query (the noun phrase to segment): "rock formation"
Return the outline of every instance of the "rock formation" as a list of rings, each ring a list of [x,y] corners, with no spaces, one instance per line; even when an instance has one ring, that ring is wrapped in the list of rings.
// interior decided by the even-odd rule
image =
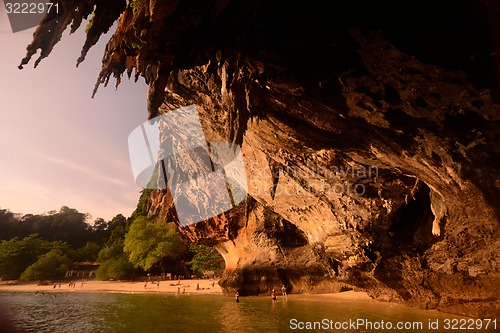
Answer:
[[[243,0],[183,1],[133,0],[111,8],[106,1],[62,1],[66,10],[61,17],[47,17],[38,28],[23,64],[27,63],[38,47],[42,49],[41,57],[46,57],[68,24],[77,29],[83,18],[95,13],[79,63],[88,50],[119,16],[116,30],[107,45],[97,86],[115,76],[118,84],[123,74],[145,77],[149,85],[148,118],[188,104],[196,104],[208,141],[229,141],[241,145],[247,170],[248,198],[230,212],[181,229],[191,240],[214,246],[224,257],[227,266],[220,285],[230,294],[239,288],[241,295],[266,293],[284,283],[291,292],[331,292],[353,288],[367,291],[373,298],[479,317],[498,316],[500,184],[499,152],[500,132],[500,8],[494,1],[409,1],[396,5],[369,2],[337,3],[331,8],[325,4]],[[148,212],[176,220],[169,192],[158,190],[149,193]]]

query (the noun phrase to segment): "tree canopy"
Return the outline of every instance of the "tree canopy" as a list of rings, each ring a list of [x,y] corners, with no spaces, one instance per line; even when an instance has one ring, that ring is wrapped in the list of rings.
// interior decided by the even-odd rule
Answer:
[[[190,275],[189,266],[193,272],[219,271],[224,265],[222,257],[212,248],[202,245],[191,244],[188,251],[187,242],[181,236],[174,222],[167,222],[159,218],[146,216],[146,205],[148,190],[143,190],[136,209],[129,219],[118,213],[110,222],[98,217],[93,223],[88,223],[89,215],[65,206],[58,211],[52,211],[40,215],[28,214],[16,214],[4,209],[0,209],[0,276],[4,279],[54,279],[63,277],[70,264],[76,261],[96,261],[101,264],[96,273],[97,279],[122,279],[131,278],[135,273],[153,272],[184,274]]]
[[[123,251],[123,240],[127,231],[127,218],[119,214],[108,222],[101,218],[96,219],[92,225],[88,223],[89,215],[63,205],[59,211],[53,211],[38,215],[30,214],[23,215],[13,213],[5,209],[0,209],[0,276],[4,279],[16,279],[22,276],[25,280],[50,275],[41,267],[47,264],[47,269],[55,269],[55,264],[59,262],[53,276],[61,277],[61,262],[54,253],[47,254],[55,249],[59,250],[58,255],[69,262],[78,261],[96,261],[104,244],[117,244],[119,254],[127,258]],[[129,263],[129,267],[133,266]]]
[[[147,271],[156,265],[160,266],[163,273],[166,273],[167,268],[170,266],[186,252],[186,246],[185,242],[177,231],[174,222],[167,223],[159,219],[153,220],[143,217],[138,217],[132,222],[129,232],[125,235],[124,250],[129,255],[129,259],[134,265]]]
[[[218,272],[224,268],[224,260],[218,251],[211,247],[204,245],[191,243],[189,246],[189,251],[194,254],[193,258],[191,260],[188,264],[190,265],[192,270],[202,274],[207,271]]]
[[[54,247],[54,244],[42,239],[36,235],[31,235],[20,240],[16,237],[10,240],[2,240],[0,243],[0,276],[4,279],[17,279],[26,268],[36,262],[39,256],[48,252]]]
[[[20,278],[22,280],[32,280],[55,279],[64,277],[66,272],[71,264],[71,260],[59,249],[54,249],[49,252],[43,255],[34,263],[28,267],[26,269],[21,275]]]

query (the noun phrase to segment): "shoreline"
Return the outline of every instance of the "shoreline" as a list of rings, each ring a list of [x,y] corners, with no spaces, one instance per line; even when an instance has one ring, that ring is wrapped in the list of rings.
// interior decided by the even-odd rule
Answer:
[[[178,281],[160,281],[160,286],[148,282],[146,289],[144,287],[145,281],[104,281],[94,280],[86,281],[81,286],[81,280],[73,287],[68,287],[69,281],[56,281],[56,289],[53,283],[49,285],[40,285],[36,282],[20,282],[12,284],[15,281],[0,281],[0,292],[13,293],[106,293],[174,295],[182,296],[205,295],[209,295],[222,296],[230,298],[235,297],[232,295],[225,295],[215,279],[194,279],[192,280],[181,280],[181,284],[177,285]],[[414,307],[399,303],[393,302],[386,302],[373,299],[366,292],[351,290],[337,293],[327,293],[317,294],[313,293],[299,294],[287,294],[287,299],[294,301],[325,302],[363,302],[367,304],[380,304],[384,306],[405,308],[410,309]],[[471,318],[465,314],[461,314],[434,309],[423,309],[416,307],[416,309],[432,312],[450,315],[463,318]],[[239,298],[253,297],[263,298],[270,297],[263,295],[257,296],[242,296]],[[283,302],[283,296],[278,293],[278,302]],[[196,290],[197,283],[201,289]],[[211,283],[215,283],[213,288]],[[59,282],[62,284],[59,288]]]
[[[69,286],[70,281],[56,281],[48,285],[40,285],[36,282],[28,282],[6,281],[0,282],[0,292],[55,292],[59,293],[68,292],[76,292],[80,293],[89,292],[103,292],[120,293],[143,294],[163,294],[206,295],[215,295],[224,296],[222,289],[218,284],[218,280],[212,279],[192,279],[187,280],[181,280],[180,284],[176,281],[171,280],[161,281],[159,285],[148,282],[145,289],[145,281],[106,281],[92,280],[84,281],[83,286],[81,281],[75,281],[75,286]],[[339,293],[309,294],[288,294],[287,297],[298,300],[302,298],[306,299],[329,300],[333,299],[342,300],[356,300],[378,302],[367,295],[367,293],[358,291],[347,291]],[[283,297],[280,293],[279,298]]]
[[[208,279],[195,279],[191,280],[181,280],[179,285],[177,281],[170,280],[164,281],[160,281],[159,285],[153,282],[137,281],[110,281],[88,280],[74,280],[74,285],[70,285],[70,281],[54,281],[47,285],[39,285],[38,282],[26,282],[8,281],[0,282],[0,292],[106,292],[129,293],[138,293],[195,294],[212,294],[223,295],[222,290],[218,284],[218,280]]]

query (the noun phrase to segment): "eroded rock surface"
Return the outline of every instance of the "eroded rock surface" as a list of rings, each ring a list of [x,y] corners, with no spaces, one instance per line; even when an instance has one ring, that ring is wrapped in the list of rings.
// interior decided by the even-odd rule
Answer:
[[[189,239],[215,246],[227,262],[221,284],[226,292],[240,291],[240,295],[266,293],[284,283],[291,292],[331,292],[353,288],[366,291],[375,298],[481,317],[498,315],[500,186],[499,169],[499,99],[500,11],[493,1],[406,2],[391,8],[372,3],[338,4],[332,9],[320,4],[255,1],[150,1],[131,1],[119,18],[117,29],[107,46],[98,84],[134,72],[145,77],[150,86],[148,97],[149,118],[188,104],[196,104],[208,141],[231,141],[242,146],[250,193],[245,201],[226,214],[181,229]],[[95,3],[96,16],[81,56],[117,16],[100,1],[80,1],[83,10],[74,20],[78,23]],[[148,201],[148,212],[176,220],[172,200],[168,191],[152,191]],[[60,36],[58,28],[47,36],[47,19],[35,33],[35,40],[28,53],[41,46],[44,57]],[[109,19],[96,12],[102,6]],[[72,16],[61,21],[68,26]]]

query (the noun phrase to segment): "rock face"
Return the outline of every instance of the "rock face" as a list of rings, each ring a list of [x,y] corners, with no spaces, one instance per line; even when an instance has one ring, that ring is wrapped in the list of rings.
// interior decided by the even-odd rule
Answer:
[[[211,219],[180,229],[191,240],[212,245],[225,257],[226,269],[221,284],[226,292],[240,291],[241,295],[266,293],[284,283],[290,292],[334,292],[353,288],[367,291],[373,298],[479,317],[500,315],[498,287],[500,192],[499,152],[500,132],[500,57],[500,8],[490,1],[407,2],[390,8],[377,4],[338,4],[332,9],[319,5],[253,1],[160,1],[131,1],[120,16],[116,32],[108,43],[98,84],[107,82],[111,74],[119,79],[125,71],[145,76],[150,86],[148,100],[149,118],[188,104],[197,104],[207,141],[230,141],[242,146],[249,188],[247,199],[231,211]],[[173,221],[177,217],[168,191],[151,191],[147,211]],[[88,30],[92,40],[108,28],[116,13],[110,11],[108,22],[102,17]],[[51,38],[41,23],[30,49]],[[107,13],[99,1],[94,13]]]

